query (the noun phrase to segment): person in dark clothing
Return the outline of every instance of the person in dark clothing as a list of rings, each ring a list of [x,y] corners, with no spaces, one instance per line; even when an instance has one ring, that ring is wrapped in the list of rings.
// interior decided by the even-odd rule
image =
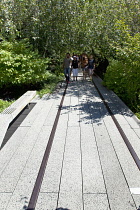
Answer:
[[[89,57],[88,65],[89,77],[92,78],[93,72],[95,68],[95,62],[92,55]]]
[[[72,65],[73,77],[73,81],[75,81],[75,78],[77,82],[78,70],[78,61],[76,56],[73,56]]]
[[[87,71],[86,71],[88,68],[87,69],[88,65],[88,55],[85,53],[84,53],[80,55],[80,62],[83,73],[83,79],[86,79]]]
[[[106,70],[109,64],[109,62],[107,58],[101,59],[102,58],[98,59],[98,65],[95,69],[95,73],[100,77],[103,79],[104,77],[105,72],[106,74]]]

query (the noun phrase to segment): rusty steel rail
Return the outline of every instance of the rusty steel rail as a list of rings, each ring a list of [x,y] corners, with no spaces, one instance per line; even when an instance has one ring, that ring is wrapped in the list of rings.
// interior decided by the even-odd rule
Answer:
[[[54,137],[58,122],[61,110],[66,92],[68,85],[67,83],[60,103],[56,117],[53,125],[52,129],[47,146],[44,154],[40,168],[34,186],[27,209],[25,210],[35,210],[35,207],[37,202],[43,179],[48,160],[52,145]],[[125,143],[133,158],[139,170],[140,170],[140,160],[135,151],[121,127],[111,110],[108,105],[103,96],[99,90],[97,86],[93,80],[93,83],[98,92],[98,93],[107,109],[107,110],[112,118],[117,128]]]
[[[32,193],[28,206],[26,210],[35,210],[35,208],[37,201],[41,186],[45,172],[45,171],[47,164],[48,160],[52,145],[54,137],[58,122],[61,111],[61,110],[63,103],[66,92],[68,85],[67,83],[66,86],[60,103],[56,116],[52,129],[47,146],[45,151],[41,165],[36,180]]]
[[[115,124],[117,128],[125,143],[127,147],[135,162],[139,170],[140,170],[140,160],[134,149],[130,143],[127,137],[124,132],[119,123],[112,112],[104,98],[97,86],[93,80],[92,80],[94,85],[98,92],[98,93],[107,109]]]

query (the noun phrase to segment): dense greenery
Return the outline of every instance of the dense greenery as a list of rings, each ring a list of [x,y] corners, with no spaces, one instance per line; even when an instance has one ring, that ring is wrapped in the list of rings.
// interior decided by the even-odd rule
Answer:
[[[104,78],[104,84],[115,91],[135,112],[139,112],[140,88],[139,58],[140,46],[139,24],[140,14],[140,5],[139,0],[52,0],[43,0],[39,1],[33,0],[2,0],[0,11],[1,17],[0,21],[1,37],[1,49],[0,54],[1,58],[0,69],[0,87],[4,84],[30,83],[35,83],[39,81],[43,81],[47,76],[48,79],[50,75],[46,69],[54,70],[55,74],[59,75],[62,70],[61,61],[67,51],[76,53],[80,53],[84,51],[88,53],[93,53],[97,60],[107,58],[110,64]]]
[[[46,79],[49,75],[49,74],[46,70],[49,59],[45,59],[41,58],[40,57],[37,52],[32,51],[31,46],[24,40],[17,42],[10,42],[4,41],[0,43],[0,87],[3,87],[6,83],[6,85],[17,84],[17,85],[22,84],[34,84]]]
[[[133,110],[139,111],[140,109],[140,61],[139,57],[140,47],[140,34],[136,34],[135,36],[132,36],[128,33],[124,35],[126,35],[127,40],[128,41],[122,42],[122,47],[117,46],[113,46],[116,48],[116,59],[111,59],[110,64],[107,70],[107,73],[105,74],[104,83],[106,85],[120,96],[132,109]]]
[[[0,112],[2,112],[2,111],[13,103],[13,101],[1,100],[0,98]]]

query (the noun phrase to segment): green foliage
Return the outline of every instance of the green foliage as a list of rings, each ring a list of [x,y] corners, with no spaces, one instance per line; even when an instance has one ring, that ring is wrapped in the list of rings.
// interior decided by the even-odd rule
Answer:
[[[135,114],[139,120],[140,118],[140,110],[139,113],[135,113]],[[140,109],[140,108],[139,107],[139,109]]]
[[[105,74],[104,83],[107,87],[111,89],[127,103],[134,111],[138,110],[138,106],[137,106],[140,101],[139,102],[140,90],[140,82],[139,84],[140,78],[140,73],[139,69],[137,65],[133,65],[133,63],[129,63],[121,61],[115,60],[111,60],[110,63],[109,67],[107,69],[107,73]]]
[[[7,101],[0,99],[0,112],[1,112],[13,103],[15,101]]]
[[[140,98],[140,68],[139,70],[140,64],[139,54],[140,52],[140,34],[136,32],[135,36],[130,35],[128,26],[122,21],[117,21],[116,25],[114,26],[116,27],[119,34],[122,34],[119,38],[121,42],[115,41],[113,43],[112,47],[116,52],[115,56],[117,60],[111,60],[111,61],[104,79],[104,84],[111,89],[121,97],[134,111],[138,111],[139,110]]]
[[[53,74],[47,79],[47,80],[44,84],[42,88],[39,90],[38,89],[38,94],[41,98],[44,94],[52,93],[55,89],[58,83],[63,80],[63,77],[61,76],[57,76]]]
[[[110,61],[110,65],[105,76],[105,83],[129,103],[137,109],[138,105],[139,85],[139,53],[140,51],[139,46],[140,38],[139,31],[140,5],[138,0],[87,0],[80,0],[66,1],[52,0],[48,1],[44,0],[39,1],[31,0],[22,0],[16,1],[2,1],[0,10],[1,14],[0,27],[0,31],[4,39],[14,41],[6,43],[5,44],[1,43],[0,60],[0,86],[9,83],[15,84],[20,83],[35,83],[51,76],[46,71],[48,60],[40,59],[37,52],[31,52],[32,50],[28,44],[15,43],[15,38],[22,39],[28,38],[33,46],[33,50],[37,50],[42,57],[51,57],[52,64],[48,67],[56,74],[58,75],[62,72],[62,68],[61,62],[66,52],[76,53],[80,53],[84,51],[89,52],[98,52],[98,54],[101,58],[107,57]],[[23,49],[20,50],[22,45]]]
[[[24,41],[16,42],[12,42],[2,41],[0,44],[0,88],[4,85],[9,85],[14,84],[12,85],[25,84],[34,84],[46,79],[49,75],[49,74],[46,70],[48,66],[49,60],[50,59],[44,58],[44,59],[39,56],[37,52],[33,52],[30,45],[29,45],[27,41],[23,40]]]

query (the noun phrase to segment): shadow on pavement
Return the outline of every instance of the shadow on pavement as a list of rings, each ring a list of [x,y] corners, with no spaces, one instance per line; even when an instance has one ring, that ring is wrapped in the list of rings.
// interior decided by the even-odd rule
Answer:
[[[108,111],[105,107],[103,102],[100,97],[96,89],[91,81],[84,81],[80,80],[77,82],[72,82],[70,83],[66,92],[66,95],[69,95],[74,101],[77,97],[78,98],[79,102],[74,104],[72,100],[69,106],[63,104],[62,110],[65,110],[64,114],[68,113],[74,110],[79,110],[79,118],[80,118],[79,122],[84,121],[85,124],[100,123],[103,118],[109,115]],[[106,100],[108,106],[112,108],[111,109],[114,115],[118,114],[131,117],[133,116],[133,114],[129,109],[127,106],[123,105],[120,99],[116,97],[114,93],[113,92],[108,90],[106,93],[108,100]]]
[[[59,207],[61,208],[57,208],[56,210],[70,210],[70,209]]]

